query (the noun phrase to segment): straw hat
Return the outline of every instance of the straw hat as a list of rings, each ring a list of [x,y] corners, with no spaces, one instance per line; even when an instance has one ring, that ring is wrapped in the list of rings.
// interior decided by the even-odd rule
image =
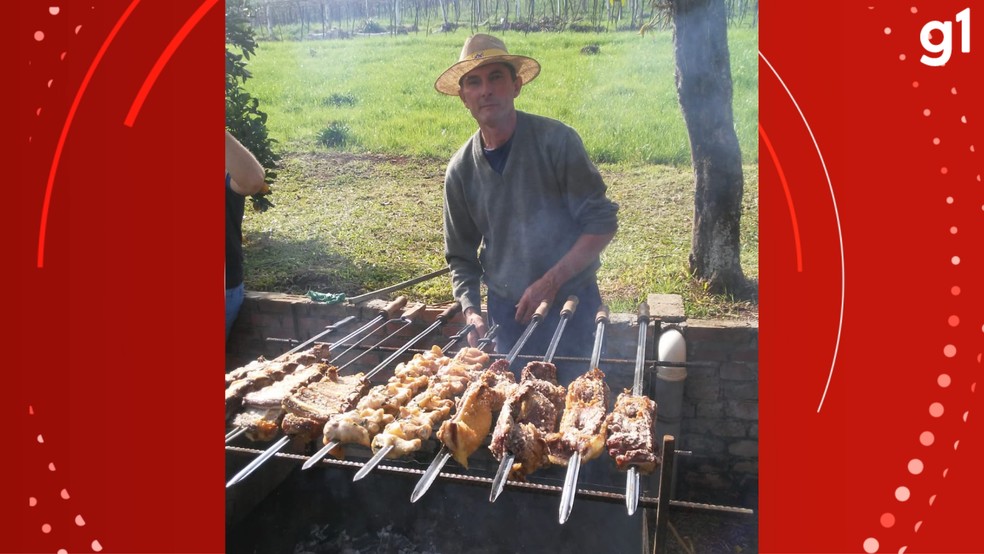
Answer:
[[[435,89],[444,94],[457,96],[460,88],[459,81],[466,74],[479,66],[491,63],[506,63],[512,65],[524,85],[532,81],[539,73],[541,68],[539,63],[534,59],[528,57],[509,54],[503,42],[498,38],[484,34],[476,34],[466,40],[459,57],[459,61],[442,73],[435,83]]]

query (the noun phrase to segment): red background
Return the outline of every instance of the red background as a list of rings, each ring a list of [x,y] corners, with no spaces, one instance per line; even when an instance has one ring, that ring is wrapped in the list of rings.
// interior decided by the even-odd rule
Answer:
[[[980,380],[984,336],[983,185],[980,179],[981,54],[955,51],[945,68],[921,65],[919,31],[930,20],[952,21],[967,3],[836,2],[819,5],[777,1],[762,3],[760,18],[760,128],[774,150],[760,147],[761,294],[760,361],[760,547],[767,552],[984,552],[978,513],[984,457]],[[202,1],[140,2],[106,48],[69,120],[71,107],[101,48],[130,2],[18,2],[15,26],[4,35],[9,83],[16,83],[15,130],[5,136],[8,206],[2,221],[9,292],[6,375],[13,380],[14,400],[3,403],[8,429],[0,552],[104,551],[109,552],[221,552],[224,540],[224,475],[218,395],[222,362],[220,201],[223,50],[223,14],[217,2],[181,43],[157,80],[132,128],[122,124],[136,95],[164,48]],[[38,267],[39,228],[53,157],[64,131],[64,152],[53,174],[43,268]],[[910,491],[904,502],[895,496],[900,486]]]

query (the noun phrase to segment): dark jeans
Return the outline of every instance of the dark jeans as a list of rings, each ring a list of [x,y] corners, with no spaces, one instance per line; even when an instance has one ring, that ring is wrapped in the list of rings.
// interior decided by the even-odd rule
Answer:
[[[590,358],[593,349],[596,326],[595,317],[601,305],[600,293],[596,282],[592,281],[582,288],[558,297],[549,311],[547,317],[540,322],[518,354],[543,357],[556,330],[560,321],[560,312],[569,294],[577,295],[579,303],[573,315],[568,321],[554,357],[579,357]],[[496,340],[496,353],[507,354],[527,327],[515,321],[515,301],[508,300],[489,292],[487,306],[490,323],[498,324],[499,328]],[[561,385],[567,385],[576,377],[590,370],[588,361],[580,362],[553,360],[558,369],[558,380]],[[522,368],[528,360],[517,360],[511,367],[518,379]]]

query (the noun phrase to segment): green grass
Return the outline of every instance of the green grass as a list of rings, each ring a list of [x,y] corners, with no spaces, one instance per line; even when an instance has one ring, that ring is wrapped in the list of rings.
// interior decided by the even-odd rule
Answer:
[[[248,213],[244,223],[247,289],[303,294],[308,291],[343,292],[351,296],[397,283],[443,267],[442,196],[444,160],[433,158],[407,158],[317,152],[288,154],[275,189],[276,208],[263,213]],[[690,168],[647,164],[599,164],[613,200],[620,204],[620,232],[603,254],[599,280],[602,295],[613,311],[631,311],[651,293],[680,293],[689,317],[748,317],[755,309],[754,303],[710,295],[688,278],[687,268],[693,207],[693,180]],[[747,164],[742,227],[742,264],[747,277],[757,279],[757,166]],[[450,281],[446,275],[408,289],[410,298],[434,304],[450,300]]]
[[[474,130],[474,123],[458,99],[437,93],[432,87],[436,77],[456,59],[467,32],[445,34],[357,37],[349,40],[262,42],[248,68],[254,75],[245,88],[260,100],[260,108],[268,113],[270,134],[288,151],[304,151],[318,147],[318,134],[335,123],[347,125],[351,138],[342,148],[347,151],[448,158]],[[680,165],[690,163],[689,142],[676,95],[671,33],[663,31],[640,36],[636,33],[507,33],[504,37],[511,52],[532,55],[544,67],[539,77],[525,88],[517,101],[518,109],[557,118],[579,130],[591,156],[598,162],[654,163]],[[736,28],[729,32],[734,88],[735,125],[745,163],[758,163],[757,35],[754,29]],[[595,43],[601,48],[598,55],[581,55],[581,47]]]
[[[246,86],[259,99],[284,160],[271,198],[277,207],[263,213],[250,212],[244,221],[246,289],[303,294],[308,291],[343,292],[351,296],[393,284],[444,267],[441,210],[444,169],[448,158],[475,130],[474,121],[458,99],[434,92],[433,81],[457,56],[466,32],[448,35],[361,37],[346,40],[262,43],[249,67],[254,76]],[[604,300],[616,311],[631,311],[652,292],[681,294],[688,317],[748,317],[757,315],[756,301],[710,295],[689,278],[687,268],[693,217],[693,180],[687,136],[674,89],[671,36],[667,33],[639,34],[509,33],[505,38],[511,52],[535,55],[544,71],[517,99],[517,108],[561,119],[577,129],[605,178],[611,198],[621,205],[619,234],[603,254],[599,282]],[[755,283],[758,275],[757,42],[754,30],[738,29],[730,33],[735,102],[735,124],[743,154],[745,182],[741,261],[745,275]],[[413,299],[434,303],[450,301],[450,281],[446,275],[405,291]],[[601,46],[599,56],[581,56],[579,49],[590,42]],[[346,140],[328,149],[318,139],[344,134]]]

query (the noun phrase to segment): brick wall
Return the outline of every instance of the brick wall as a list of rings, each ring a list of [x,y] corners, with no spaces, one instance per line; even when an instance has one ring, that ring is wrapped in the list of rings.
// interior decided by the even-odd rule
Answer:
[[[687,342],[687,377],[684,388],[683,410],[677,449],[693,452],[688,456],[678,456],[676,483],[673,499],[757,508],[758,442],[758,329],[756,324],[686,319],[682,316],[682,301],[672,295],[651,295],[648,301],[651,317],[647,332],[645,382],[655,382],[657,347],[656,331],[672,325],[681,330]],[[271,358],[325,330],[326,326],[353,315],[355,320],[324,338],[325,342],[336,341],[375,317],[388,302],[376,300],[355,306],[347,304],[326,305],[315,303],[305,297],[270,293],[248,292],[227,346],[227,370],[244,364],[261,355]],[[606,353],[601,365],[614,396],[632,384],[639,332],[636,314],[612,313],[605,332]],[[382,344],[382,351],[365,354],[352,368],[363,371],[372,368],[394,349],[426,329],[444,309],[428,307],[413,324],[401,329],[402,324],[383,325],[366,344],[374,344],[393,332],[396,338]],[[459,315],[413,347],[419,349],[445,345],[464,323]]]

